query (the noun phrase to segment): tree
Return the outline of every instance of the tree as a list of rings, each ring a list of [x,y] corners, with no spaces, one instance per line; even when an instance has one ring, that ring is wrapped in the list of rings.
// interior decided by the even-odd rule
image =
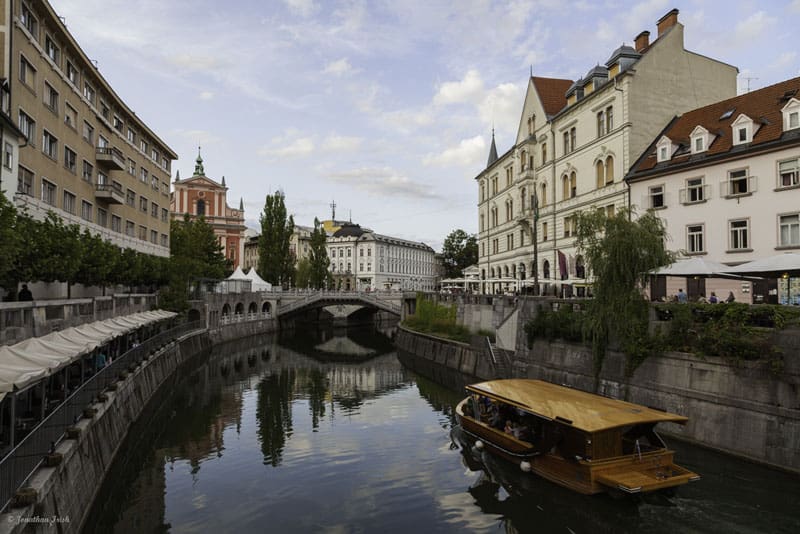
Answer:
[[[465,268],[477,263],[478,259],[478,246],[476,236],[468,234],[463,229],[456,229],[449,234],[446,238],[443,245],[442,252],[445,269],[445,274],[447,278],[455,278],[462,277]]]
[[[314,221],[314,229],[311,235],[310,250],[310,272],[309,283],[310,287],[317,289],[322,289],[326,287],[329,272],[330,260],[327,253],[326,240],[326,232],[317,217]]]
[[[16,210],[12,204],[7,200],[4,193],[0,190],[0,285],[11,292],[15,291],[17,282],[15,274],[16,263],[21,251],[22,240],[20,235],[17,231],[17,215]]]
[[[114,256],[112,250],[113,245],[105,241],[98,235],[93,235],[87,228],[81,236],[84,251],[81,261],[81,265],[76,277],[76,282],[88,286],[102,286],[104,295],[106,286],[111,282],[111,273],[114,266]]]
[[[51,211],[39,225],[37,249],[38,261],[31,280],[40,280],[46,282],[58,281],[67,283],[67,297],[71,297],[71,287],[77,280],[84,251],[78,224],[65,225],[61,218]]]
[[[300,288],[314,287],[310,285],[311,272],[311,263],[308,258],[301,258],[297,263],[295,278],[295,287]]]
[[[267,195],[264,208],[260,216],[261,232],[258,243],[259,257],[257,272],[265,280],[275,285],[287,286],[291,282],[294,272],[294,258],[290,250],[290,240],[294,230],[294,221],[292,216],[287,216],[284,194],[277,190],[274,195]]]
[[[624,208],[611,217],[598,210],[582,213],[578,216],[576,246],[585,256],[594,278],[593,299],[587,309],[588,334],[591,339],[594,358],[596,387],[599,383],[599,375],[610,338],[616,340],[627,357],[627,372],[629,377],[636,368],[654,349],[654,340],[648,333],[648,305],[641,290],[647,282],[650,270],[674,262],[674,254],[665,249],[666,230],[663,221],[650,211],[634,220],[632,211]]]

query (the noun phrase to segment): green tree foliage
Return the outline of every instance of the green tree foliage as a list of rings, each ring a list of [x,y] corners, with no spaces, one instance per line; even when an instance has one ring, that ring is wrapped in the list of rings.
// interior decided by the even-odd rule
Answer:
[[[59,281],[67,283],[68,293],[68,299],[71,295],[71,287],[77,280],[81,266],[84,249],[84,243],[81,239],[80,229],[77,224],[65,225],[60,217],[53,212],[49,212],[40,227],[38,249],[40,260],[38,264],[38,280],[49,282]]]
[[[320,289],[325,288],[328,280],[330,261],[327,253],[326,240],[326,232],[319,220],[315,217],[314,224],[314,229],[311,236],[310,249],[310,271],[309,286],[316,289]]]
[[[295,287],[302,288],[306,288],[310,287],[311,263],[308,258],[301,258],[297,263],[295,277]]]
[[[267,195],[264,208],[260,216],[261,232],[258,243],[259,257],[259,262],[257,271],[262,278],[274,285],[287,286],[291,283],[294,273],[294,256],[290,250],[290,240],[294,230],[294,221],[292,216],[287,216],[284,194],[278,190],[274,195]]]
[[[403,324],[413,330],[451,339],[462,342],[470,342],[470,330],[465,326],[457,323],[456,306],[441,304],[427,298],[424,294],[418,293],[416,301],[415,314],[406,317]]]
[[[15,269],[17,259],[21,252],[22,242],[20,234],[16,231],[17,219],[16,209],[6,198],[4,193],[0,190],[0,286],[8,288],[16,286]]]
[[[633,220],[631,210],[624,209],[609,217],[601,210],[585,212],[578,216],[576,246],[585,256],[594,278],[593,292],[594,298],[587,308],[586,326],[588,335],[591,340],[594,357],[596,385],[610,338],[616,340],[627,357],[627,372],[629,376],[644,359],[655,350],[657,344],[648,332],[648,305],[642,292],[650,271],[674,261],[674,254],[665,249],[666,231],[662,220],[650,211]]]
[[[443,245],[442,252],[446,274],[448,278],[463,277],[463,269],[477,263],[478,259],[478,246],[476,236],[468,234],[463,229],[455,229],[446,238]]]
[[[112,270],[115,266],[115,259],[113,249],[118,248],[103,240],[99,235],[94,235],[87,228],[80,237],[83,243],[83,255],[81,259],[81,264],[76,278],[76,282],[87,286],[99,286],[103,288],[103,292],[105,295],[105,288],[111,281],[111,276]]]

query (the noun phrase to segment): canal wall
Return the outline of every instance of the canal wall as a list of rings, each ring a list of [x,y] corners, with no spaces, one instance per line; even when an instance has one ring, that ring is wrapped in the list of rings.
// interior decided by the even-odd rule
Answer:
[[[420,364],[430,362],[448,369],[456,371],[468,377],[474,377],[476,381],[497,378],[497,372],[489,357],[480,347],[477,341],[473,344],[462,343],[426,334],[411,331],[399,325],[395,341],[396,348],[408,358],[419,359],[419,364],[412,366],[416,369],[420,369]]]
[[[143,363],[117,384],[116,390],[105,392],[106,400],[93,405],[95,412],[91,418],[83,418],[74,425],[77,430],[73,437],[63,440],[55,450],[63,459],[55,467],[41,467],[31,476],[26,486],[35,492],[35,502],[25,507],[9,508],[0,517],[0,533],[46,532],[79,533],[119,449],[127,438],[129,429],[138,420],[160,388],[176,380],[181,369],[196,356],[207,353],[214,345],[250,336],[272,332],[277,329],[277,322],[273,319],[230,324],[211,330],[205,330],[187,335],[168,345]]]

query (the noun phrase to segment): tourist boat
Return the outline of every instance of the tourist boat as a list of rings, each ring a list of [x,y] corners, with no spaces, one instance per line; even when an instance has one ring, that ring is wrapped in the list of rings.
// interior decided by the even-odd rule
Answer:
[[[669,450],[654,428],[659,422],[685,424],[688,418],[656,409],[613,399],[538,380],[522,379],[507,379],[483,382],[467,386],[468,396],[457,405],[456,412],[461,429],[475,439],[474,446],[518,463],[523,471],[529,471],[558,484],[584,494],[607,492],[643,493],[677,486],[700,479],[699,475],[673,463],[674,451]]]

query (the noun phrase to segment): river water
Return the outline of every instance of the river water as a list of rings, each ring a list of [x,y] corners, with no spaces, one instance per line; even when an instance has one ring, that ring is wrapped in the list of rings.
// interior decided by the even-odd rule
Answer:
[[[388,338],[368,330],[335,331],[298,332],[285,338],[262,337],[219,347],[180,373],[130,432],[87,520],[85,533],[281,532],[384,533],[474,532],[653,533],[716,532],[723,533],[800,532],[800,478],[667,439],[679,463],[701,474],[703,480],[680,488],[676,494],[622,499],[576,494],[487,456],[477,457],[452,445],[453,408],[462,392],[444,388],[401,366]]]

